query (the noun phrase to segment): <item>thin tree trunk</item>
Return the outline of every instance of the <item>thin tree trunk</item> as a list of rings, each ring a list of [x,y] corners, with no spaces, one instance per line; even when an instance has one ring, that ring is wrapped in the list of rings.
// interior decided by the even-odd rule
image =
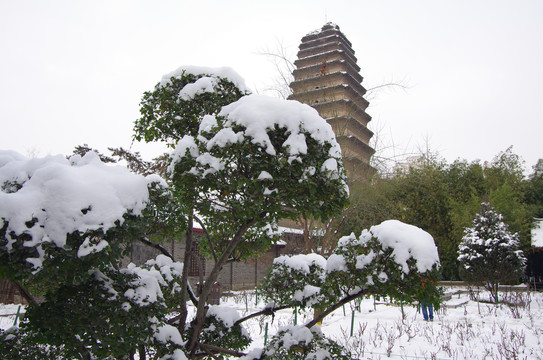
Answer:
[[[239,229],[230,242],[228,246],[218,259],[202,287],[196,314],[188,347],[189,353],[194,354],[198,342],[199,336],[203,328],[205,318],[205,314],[207,310],[206,302],[213,285],[216,281],[224,265],[242,240],[245,232],[257,221],[253,219]]]
[[[185,250],[183,267],[182,278],[181,290],[179,298],[179,311],[180,313],[179,318],[178,329],[181,334],[185,333],[184,332],[184,328],[188,313],[186,302],[187,297],[188,285],[188,265],[190,260],[192,243],[193,241],[193,226],[192,213],[188,218],[188,228],[186,233],[185,246]]]

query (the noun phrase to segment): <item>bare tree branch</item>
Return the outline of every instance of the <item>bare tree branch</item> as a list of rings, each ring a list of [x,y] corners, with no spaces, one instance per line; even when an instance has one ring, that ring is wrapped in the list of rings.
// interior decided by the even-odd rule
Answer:
[[[363,289],[358,292],[354,294],[349,295],[342,299],[338,302],[320,314],[315,318],[304,326],[311,328],[318,323],[323,321],[324,317],[325,317],[345,304],[349,303],[349,302],[358,298],[363,295],[367,295],[366,291]]]
[[[195,219],[197,223],[201,225],[209,245],[211,251],[215,262],[219,261],[218,260],[212,241],[206,228],[205,225],[201,219],[196,216],[194,216],[194,221]]]
[[[288,52],[286,47],[280,40],[276,39],[276,44],[274,50],[267,47],[257,52],[257,54],[262,55],[267,57],[273,65],[276,71],[276,77],[274,80],[274,84],[265,89],[273,91],[281,98],[285,99],[293,92],[290,88],[290,84],[293,80],[293,72],[296,67],[291,59],[294,58]]]
[[[251,314],[240,319],[235,322],[234,325],[235,326],[252,318],[263,315],[272,316],[274,316],[276,311],[282,310],[285,309],[289,308],[292,306],[282,305],[284,306],[272,307],[268,307],[258,312]]]
[[[144,244],[158,250],[163,254],[173,260],[174,260],[174,258],[165,248],[158,244],[153,243],[147,239],[145,238],[140,238],[139,241]]]
[[[29,303],[34,304],[36,304],[37,303],[35,299],[26,288],[16,281],[9,279],[8,279],[18,290],[22,297],[23,296]]]
[[[233,350],[222,348],[214,345],[202,343],[199,343],[198,346],[204,350],[207,350],[214,353],[222,353],[238,357],[241,357],[247,355],[247,354]]]

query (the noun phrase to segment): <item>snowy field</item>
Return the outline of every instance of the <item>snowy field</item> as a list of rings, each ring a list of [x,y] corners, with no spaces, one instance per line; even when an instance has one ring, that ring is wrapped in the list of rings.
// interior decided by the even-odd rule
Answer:
[[[468,292],[461,288],[446,288],[446,293],[451,296],[436,314],[433,322],[425,322],[415,306],[406,306],[400,307],[370,298],[345,306],[324,319],[322,330],[325,334],[351,350],[354,356],[361,359],[543,359],[543,293],[510,292],[500,294],[510,305],[503,304],[497,305],[472,300]],[[266,338],[266,326],[268,334],[274,334],[278,327],[308,321],[313,314],[302,312],[298,314],[285,310],[277,313],[274,319],[267,317],[255,318],[246,322],[246,328],[255,340],[251,347],[262,347]],[[223,297],[221,305],[234,306],[242,317],[264,306],[252,293],[239,292],[230,297]],[[0,316],[0,327],[6,329],[13,325],[18,305],[0,305],[0,314],[10,316]],[[487,293],[480,292],[480,300],[486,301],[490,298]]]

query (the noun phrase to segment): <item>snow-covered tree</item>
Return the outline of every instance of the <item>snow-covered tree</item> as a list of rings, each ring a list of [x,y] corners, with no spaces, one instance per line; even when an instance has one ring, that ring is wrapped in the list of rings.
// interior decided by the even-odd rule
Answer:
[[[473,283],[483,284],[498,303],[498,285],[506,283],[515,283],[521,278],[526,263],[526,259],[523,253],[519,248],[519,242],[518,235],[510,232],[507,225],[503,221],[502,215],[496,212],[489,203],[482,203],[480,212],[475,217],[471,227],[465,228],[463,237],[458,249],[458,260],[460,264],[460,275],[463,280]]]
[[[158,201],[167,186],[160,177],[134,175],[124,167],[105,165],[93,151],[82,157],[77,155],[67,159],[62,156],[28,159],[14,152],[1,151],[0,159],[0,276],[10,279],[27,299],[29,305],[19,327],[0,334],[0,351],[3,359],[64,358],[117,358],[131,354],[138,350],[135,346],[152,346],[157,353],[168,354],[172,345],[182,346],[181,336],[164,336],[174,330],[166,321],[166,309],[173,307],[171,301],[179,291],[182,265],[174,263],[167,257],[161,256],[142,267],[131,266],[120,270],[121,260],[132,242],[143,236],[148,228],[146,218],[155,218]]]
[[[192,67],[184,67],[164,77],[152,92],[146,93],[142,102],[142,117],[136,124],[136,139],[161,140],[174,147],[169,173],[175,199],[182,207],[189,224],[198,221],[205,231],[204,241],[200,243],[200,249],[214,261],[214,268],[207,274],[199,300],[206,299],[223,266],[229,261],[248,258],[268,249],[276,239],[277,222],[281,219],[298,217],[303,215],[326,219],[340,211],[347,202],[348,194],[339,146],[330,125],[311,107],[295,102],[249,94],[241,78],[229,68],[216,69]],[[199,338],[204,328],[206,307],[204,301],[199,301],[196,316],[191,323],[190,336],[186,350],[192,356],[210,348]],[[186,236],[188,249],[192,240],[190,230]],[[183,320],[187,309],[180,305]]]
[[[172,149],[165,180],[157,176],[136,175],[117,165],[104,164],[93,150],[81,156],[28,159],[9,152],[0,152],[0,276],[10,278],[31,302],[20,326],[0,334],[0,351],[4,358],[33,358],[132,359],[175,359],[220,357],[347,359],[341,348],[314,328],[317,319],[299,328],[281,329],[267,348],[247,354],[242,352],[251,341],[242,324],[255,314],[242,318],[230,309],[205,305],[221,269],[227,262],[250,258],[268,249],[277,238],[277,223],[280,219],[313,218],[325,221],[340,212],[349,199],[339,146],[330,125],[312,108],[297,102],[250,95],[239,76],[229,68],[184,67],[165,76],[153,91],[145,93],[141,105],[141,117],[135,124],[135,139],[166,142]],[[300,277],[286,297],[268,288],[268,296],[282,306],[321,306],[323,316],[352,299],[367,294],[384,294],[408,302],[423,294],[436,303],[436,286],[423,287],[425,280],[434,280],[439,259],[432,238],[421,230],[395,221],[343,239],[331,258],[310,255],[297,259],[277,259],[277,267],[293,268],[285,275]],[[151,240],[178,238],[183,231],[186,250],[191,248],[193,222],[198,222],[204,232],[199,248],[214,262],[197,299],[188,286],[188,268],[173,261],[167,250]],[[136,240],[160,249],[162,254],[141,266],[122,267],[121,260]],[[273,314],[281,307],[271,305],[256,314]],[[192,301],[196,312],[189,318],[187,301]],[[269,284],[281,281],[280,276],[270,275]],[[150,166],[133,168],[146,173]],[[32,295],[43,294],[40,302]]]
[[[439,290],[435,285],[438,279],[439,260],[437,248],[431,235],[419,228],[396,220],[389,220],[361,232],[359,236],[353,234],[341,238],[336,249],[328,259],[316,254],[283,256],[276,259],[269,273],[260,286],[260,293],[277,306],[285,306],[304,308],[312,307],[318,310],[318,316],[307,327],[311,327],[340,306],[359,297],[368,295],[385,296],[407,303],[425,300],[439,308]]]
[[[250,95],[237,74],[228,68],[219,69],[184,67],[168,75],[142,99],[141,118],[135,123],[135,138],[150,141],[164,141],[173,148],[166,180],[132,174],[125,168],[103,164],[93,150],[67,159],[62,156],[28,160],[14,153],[2,153],[0,164],[0,275],[11,279],[28,298],[30,305],[20,327],[1,334],[2,354],[27,354],[49,358],[132,358],[137,351],[139,358],[175,359],[199,358],[215,354],[241,355],[249,340],[241,325],[224,309],[210,310],[206,304],[211,288],[223,266],[228,262],[250,257],[266,250],[277,239],[277,220],[305,215],[326,219],[340,211],[347,202],[348,194],[339,146],[331,128],[314,109],[296,102]],[[186,267],[172,261],[164,248],[160,256],[140,267],[121,268],[121,259],[135,241],[143,241],[156,247],[145,236],[176,233],[181,226],[186,229],[186,248],[191,249],[193,221],[199,222],[205,233],[201,249],[216,265],[207,275],[198,300],[188,289]],[[190,298],[196,308],[196,315],[188,320],[187,302]],[[44,302],[37,301],[32,294],[44,294]],[[167,320],[165,316],[175,310],[179,314]]]

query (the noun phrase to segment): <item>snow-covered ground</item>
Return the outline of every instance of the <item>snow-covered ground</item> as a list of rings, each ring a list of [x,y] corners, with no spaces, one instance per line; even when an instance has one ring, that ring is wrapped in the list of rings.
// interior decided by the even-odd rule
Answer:
[[[356,303],[352,303],[326,317],[321,327],[325,334],[351,350],[358,359],[538,359],[543,359],[543,293],[514,292],[501,294],[510,302],[525,303],[521,306],[496,305],[482,302],[472,301],[466,288],[444,288],[451,297],[435,315],[434,322],[425,322],[415,306],[403,306],[404,315],[402,317],[402,307],[391,305],[383,299],[374,302],[373,297],[361,300],[359,310]],[[271,317],[263,317],[246,323],[246,327],[255,340],[253,347],[263,347],[267,323],[269,335],[275,333],[278,327],[294,323],[295,316],[291,310],[285,310],[276,315],[272,323]],[[253,295],[247,296],[247,308],[245,304],[245,294],[241,293],[223,300],[221,305],[231,305],[236,307],[242,316],[250,312],[256,303]],[[297,317],[298,325],[311,319],[313,313],[299,313]],[[486,301],[490,300],[487,292],[480,292],[480,299]],[[351,324],[355,325],[351,337]]]
[[[353,354],[360,359],[543,359],[543,292],[520,292],[502,293],[504,299],[519,306],[501,304],[497,305],[471,300],[469,294],[461,288],[445,288],[445,292],[452,296],[436,314],[433,322],[425,322],[416,307],[406,305],[402,307],[391,305],[382,299],[376,302],[372,297],[364,299],[358,304],[352,303],[326,317],[321,328],[325,334],[351,350]],[[278,327],[293,324],[295,320],[299,325],[311,318],[312,314],[308,312],[301,312],[296,315],[288,309],[277,313],[273,321],[271,317],[254,318],[244,324],[255,341],[251,347],[263,347],[267,327],[268,334],[274,334]],[[231,306],[237,309],[242,317],[264,306],[262,302],[257,302],[254,293],[239,292],[222,299],[221,306]],[[0,305],[0,327],[6,329],[13,325],[18,305]],[[480,296],[481,300],[489,300],[488,293],[481,292]]]
[[[13,326],[15,321],[17,312],[19,310],[21,314],[24,312],[24,308],[22,305],[19,309],[19,305],[11,304],[0,304],[0,329],[7,329]]]

